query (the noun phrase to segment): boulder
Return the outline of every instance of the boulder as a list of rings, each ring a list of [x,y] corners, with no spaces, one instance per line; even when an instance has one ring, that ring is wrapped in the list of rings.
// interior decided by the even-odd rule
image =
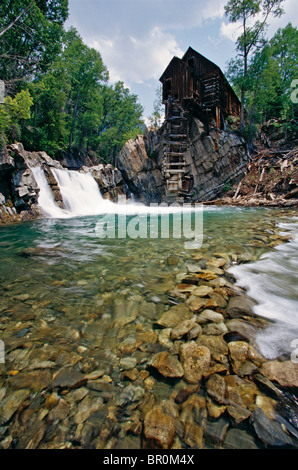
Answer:
[[[267,446],[277,447],[293,445],[293,441],[289,435],[285,433],[281,426],[281,424],[274,420],[267,417],[261,408],[257,407],[253,413],[250,419],[253,425],[255,431],[260,440]]]
[[[254,315],[253,311],[253,307],[256,303],[251,299],[244,295],[239,295],[237,296],[231,297],[228,303],[227,307],[227,311],[230,317],[232,318],[236,318],[247,315]]]
[[[281,362],[277,360],[265,362],[262,366],[260,370],[261,374],[262,374],[270,380],[277,382],[282,386],[298,388],[298,365],[291,361],[287,361]]]
[[[185,320],[172,329],[171,332],[170,337],[172,341],[179,339],[180,339],[185,335],[192,329],[196,326],[196,323],[191,319],[187,320]]]
[[[157,369],[163,376],[171,378],[178,378],[183,376],[184,372],[183,368],[177,357],[168,353],[167,351],[164,351],[154,356],[151,362],[151,366]]]
[[[52,389],[56,388],[65,389],[74,389],[80,387],[86,383],[87,383],[87,378],[81,372],[70,367],[60,370],[56,375],[51,384]]]
[[[184,320],[186,320],[192,318],[193,314],[189,308],[185,305],[184,304],[180,304],[175,306],[164,312],[161,316],[156,322],[157,325],[161,327],[168,328],[172,328],[176,326]]]
[[[144,419],[144,425],[145,447],[151,448],[162,449],[170,449],[174,439],[175,431],[175,422],[173,418],[163,412],[160,407],[156,406],[151,410],[146,413]]]
[[[256,371],[261,365],[265,360],[262,356],[255,351],[255,349],[246,342],[242,341],[233,341],[228,344],[229,354],[233,369],[236,374],[241,376],[245,375],[249,375]]]
[[[184,371],[184,378],[187,382],[195,384],[199,383],[204,373],[207,372],[210,366],[211,356],[210,351],[207,347],[198,345],[195,341],[189,341],[189,342],[181,344],[179,354],[180,352],[180,360],[182,364]]]

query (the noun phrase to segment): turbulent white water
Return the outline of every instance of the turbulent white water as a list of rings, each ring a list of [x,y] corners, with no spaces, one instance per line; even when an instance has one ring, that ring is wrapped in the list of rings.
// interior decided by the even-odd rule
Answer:
[[[125,214],[129,215],[140,214],[145,214],[180,213],[182,209],[179,205],[162,206],[162,205],[153,204],[149,207],[134,201],[127,201],[124,197],[124,202],[114,203],[109,200],[103,198],[96,182],[90,174],[84,174],[72,170],[52,168],[52,172],[58,183],[65,209],[59,208],[55,202],[50,188],[43,171],[40,167],[32,168],[35,178],[40,189],[38,203],[43,213],[48,217],[59,218],[105,214]],[[183,207],[183,212],[193,212],[193,207]],[[196,210],[202,210],[199,206]]]
[[[48,217],[60,218],[64,218],[69,216],[69,214],[58,206],[55,201],[51,190],[49,186],[43,170],[39,167],[32,167],[31,169],[34,175],[34,177],[38,185],[40,190],[38,200],[38,204],[43,214]]]
[[[54,169],[52,171],[58,183],[63,200],[64,205],[66,210],[73,215],[77,216],[90,215],[96,215],[103,209],[103,205],[110,201],[104,201],[101,195],[97,184],[93,177],[89,174],[84,174],[74,171],[63,169]]]
[[[266,358],[271,359],[275,358],[282,354],[292,354],[295,347],[296,339],[298,344],[298,227],[298,218],[293,218],[291,222],[279,224],[281,229],[287,230],[286,234],[291,234],[292,238],[290,242],[278,246],[271,252],[264,255],[256,262],[232,267],[229,271],[237,278],[237,285],[245,288],[249,296],[259,302],[254,308],[254,312],[259,315],[273,320],[272,326],[259,333],[256,339],[256,343],[260,351]]]

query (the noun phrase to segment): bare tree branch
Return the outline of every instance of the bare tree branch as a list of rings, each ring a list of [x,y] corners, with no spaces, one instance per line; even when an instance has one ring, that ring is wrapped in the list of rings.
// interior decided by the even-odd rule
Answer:
[[[16,22],[29,10],[34,3],[34,1],[32,1],[26,8],[22,10],[20,14],[7,26],[1,31],[0,32],[0,37],[5,33],[12,27],[13,27]]]

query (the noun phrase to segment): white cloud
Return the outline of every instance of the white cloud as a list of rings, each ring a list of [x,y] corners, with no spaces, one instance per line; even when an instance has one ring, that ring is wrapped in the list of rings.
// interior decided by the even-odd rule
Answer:
[[[235,42],[241,33],[241,22],[232,23],[228,23],[222,22],[220,28],[220,34],[224,37],[229,39],[234,42]]]
[[[181,57],[189,45],[222,67],[222,61],[227,61],[235,51],[233,45],[241,32],[238,24],[229,23],[224,16],[224,6],[228,0],[159,0],[69,0],[70,14],[68,25],[74,25],[77,29],[86,43],[100,52],[104,63],[109,70],[111,82],[122,81],[133,92],[139,95],[142,103],[150,108],[155,98],[154,90],[158,84],[158,79],[174,55]],[[268,37],[272,36],[278,27],[284,27],[290,20],[295,26],[297,0],[285,0],[284,4],[287,14],[278,19],[270,18],[268,32]]]
[[[171,33],[164,32],[156,25],[146,34],[141,37],[137,37],[133,35],[125,36],[123,34],[113,37],[113,41],[104,37],[97,37],[97,39],[90,41],[88,45],[100,51],[104,62],[110,73],[110,77],[111,81],[123,80],[130,82],[142,83],[147,80],[154,79],[158,79],[162,73],[165,66],[175,54],[180,56],[184,53],[179,47],[174,37]]]

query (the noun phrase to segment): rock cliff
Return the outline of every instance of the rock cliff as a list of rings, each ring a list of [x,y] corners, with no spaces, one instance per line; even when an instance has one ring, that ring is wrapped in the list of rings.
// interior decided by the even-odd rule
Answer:
[[[249,159],[247,155],[244,140],[232,132],[212,130],[207,134],[203,124],[198,118],[189,118],[188,127],[187,149],[185,153],[186,169],[185,175],[190,177],[193,182],[192,188],[187,197],[188,201],[198,202],[211,200],[219,196],[223,190],[242,178]],[[146,130],[145,134],[127,142],[117,157],[116,164],[121,171],[123,177],[129,188],[137,198],[147,203],[166,201],[165,180],[163,173],[163,154],[165,143],[165,130],[163,125],[157,132]]]

